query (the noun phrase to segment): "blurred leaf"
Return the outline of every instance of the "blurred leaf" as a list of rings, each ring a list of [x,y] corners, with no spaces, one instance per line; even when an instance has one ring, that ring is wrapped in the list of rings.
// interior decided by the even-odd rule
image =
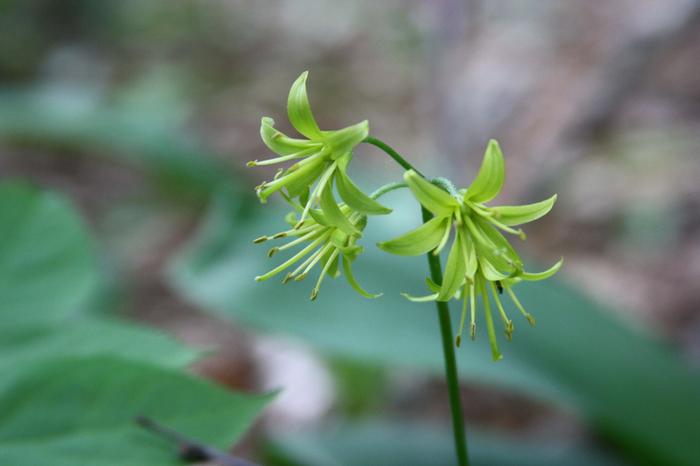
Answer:
[[[44,192],[20,182],[7,182],[0,184],[0,311],[4,327],[18,323],[55,320],[75,313],[95,289],[98,283],[97,265],[93,253],[93,243],[84,230],[82,222],[68,203],[57,195]]]
[[[97,98],[83,91],[59,88],[51,90],[34,89],[29,91],[7,90],[0,92],[0,138],[29,145],[48,145],[80,152],[87,150],[106,151],[106,155],[134,164],[147,172],[167,190],[176,195],[198,201],[206,200],[217,189],[228,186],[236,191],[237,185],[234,174],[196,141],[184,135],[181,127],[172,124],[168,117],[169,108],[161,109],[162,117],[158,118],[156,112],[143,112],[125,105],[110,107],[98,104]]]
[[[235,394],[198,379],[146,364],[111,358],[84,358],[44,366],[0,394],[0,464],[16,466],[34,466],[38,465],[71,466],[86,464],[93,466],[121,466],[128,465],[173,466],[181,464],[173,445],[139,428],[133,421],[138,414],[148,416],[193,438],[223,449],[228,447],[245,432],[270,397]]]
[[[451,434],[435,426],[423,425],[376,423],[353,425],[329,425],[317,432],[274,435],[268,448],[269,464],[276,466],[360,466],[371,465],[394,466],[446,466],[455,465],[454,450]],[[600,454],[585,450],[578,446],[547,442],[543,447],[541,441],[516,440],[470,432],[470,463],[474,466],[618,466],[623,463]]]
[[[15,327],[4,325],[0,327],[0,370],[3,376],[0,382],[0,389],[20,375],[38,364],[65,358],[105,355],[118,356],[126,359],[145,362],[166,367],[181,368],[196,360],[197,353],[176,341],[171,337],[153,330],[115,320],[83,318],[77,321],[69,321],[60,323],[38,324]]]
[[[485,339],[480,334],[476,344],[466,344],[457,352],[461,376],[468,381],[498,386],[563,405],[572,406],[603,433],[627,448],[629,453],[653,465],[688,465],[700,459],[700,444],[695,437],[700,428],[700,379],[675,355],[652,338],[618,320],[613,312],[594,303],[569,287],[554,281],[518,286],[519,297],[537,317],[537,329],[517,322],[514,341],[504,349],[505,361],[491,363]],[[219,200],[200,234],[169,270],[172,283],[196,304],[262,330],[298,336],[328,355],[441,374],[443,369],[436,318],[432,307],[408,303],[397,295],[401,291],[420,290],[426,273],[425,258],[398,258],[378,253],[371,246],[356,263],[362,281],[386,293],[382,299],[366,300],[353,294],[343,283],[325,283],[317,303],[307,301],[308,283],[253,283],[253,276],[270,267],[264,252],[249,242],[264,233],[277,231],[282,222],[282,214],[246,224],[229,216],[225,200]],[[388,222],[375,219],[362,243],[369,246],[379,238],[370,235],[373,228],[383,238],[391,237],[397,229],[409,229],[397,215]],[[211,243],[221,255],[208,254]]]

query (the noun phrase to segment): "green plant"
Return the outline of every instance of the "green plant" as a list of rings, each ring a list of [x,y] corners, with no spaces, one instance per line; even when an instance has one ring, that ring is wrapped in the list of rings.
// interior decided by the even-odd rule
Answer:
[[[370,136],[367,120],[340,130],[322,131],[313,116],[306,91],[307,72],[303,72],[292,85],[288,96],[287,113],[292,126],[307,139],[290,138],[274,128],[274,120],[262,117],[261,135],[264,142],[278,157],[261,161],[250,161],[249,166],[270,165],[298,160],[288,168],[280,169],[271,181],[260,184],[255,190],[263,203],[277,191],[294,210],[285,218],[292,228],[274,235],[256,238],[255,243],[290,237],[296,239],[268,251],[270,258],[279,251],[303,245],[301,250],[278,266],[254,279],[262,281],[273,277],[302,261],[293,271],[287,273],[282,282],[302,281],[319,262],[321,271],[311,294],[311,300],[316,300],[323,279],[329,275],[335,277],[340,275],[340,261],[347,280],[354,289],[367,298],[376,298],[381,294],[370,294],[357,284],[350,265],[364,250],[357,243],[366,227],[368,215],[387,215],[392,211],[377,202],[377,198],[395,189],[408,187],[422,208],[423,224],[411,232],[378,244],[381,249],[394,254],[407,256],[427,254],[430,274],[426,281],[431,294],[421,297],[405,296],[414,302],[435,301],[439,318],[457,458],[460,466],[469,464],[459,391],[455,353],[452,344],[452,326],[447,302],[453,298],[463,300],[460,328],[456,338],[456,346],[460,345],[468,306],[470,311],[470,335],[476,337],[476,297],[481,296],[493,360],[501,359],[494,327],[489,291],[504,325],[506,336],[510,341],[514,327],[498,295],[505,290],[517,308],[531,324],[535,322],[512,291],[512,286],[522,281],[539,281],[550,277],[561,268],[561,260],[545,272],[535,273],[524,272],[522,259],[500,231],[516,235],[525,240],[525,233],[512,227],[538,219],[550,211],[556,199],[556,195],[542,202],[520,206],[489,207],[484,204],[497,196],[504,182],[505,170],[503,155],[497,142],[490,140],[480,170],[470,186],[459,190],[446,178],[428,179],[385,142]],[[353,155],[353,149],[362,142],[372,144],[381,149],[406,170],[403,183],[392,183],[381,187],[371,195],[366,194],[351,181],[346,172]],[[439,255],[446,246],[454,228],[455,234],[443,273]],[[338,203],[334,195],[334,185],[342,202]]]

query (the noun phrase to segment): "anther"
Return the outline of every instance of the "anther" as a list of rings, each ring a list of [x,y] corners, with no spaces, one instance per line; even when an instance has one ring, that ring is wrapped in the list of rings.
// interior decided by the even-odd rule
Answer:
[[[293,277],[294,276],[290,273],[287,273],[283,280],[282,279],[282,284],[285,284],[289,282]]]
[[[455,341],[456,347],[460,347],[462,338],[461,335],[457,335]]]
[[[529,313],[525,315],[526,318],[530,324],[530,325],[535,326],[536,324],[534,317],[530,314]]]
[[[270,258],[275,254],[275,253],[279,251],[279,249],[278,247],[274,247],[270,249],[267,254],[269,259]]]
[[[252,160],[254,161],[249,161],[245,164],[249,167],[254,167],[256,166],[258,162],[257,160]]]
[[[476,325],[475,323],[471,323],[470,326],[470,338],[473,340],[475,340],[476,334]]]
[[[281,232],[272,236],[271,239],[278,239],[287,237],[287,233],[285,232]]]
[[[317,288],[314,288],[311,293],[310,298],[311,301],[315,301],[318,295],[319,291]]]
[[[512,336],[514,329],[513,323],[509,320],[506,324],[505,329],[505,334],[506,336],[508,341],[512,341]]]
[[[253,243],[256,244],[262,243],[268,240],[270,238],[266,236],[262,236],[253,240]]]
[[[303,273],[294,278],[295,281],[299,282],[306,278],[306,276],[309,274]]]

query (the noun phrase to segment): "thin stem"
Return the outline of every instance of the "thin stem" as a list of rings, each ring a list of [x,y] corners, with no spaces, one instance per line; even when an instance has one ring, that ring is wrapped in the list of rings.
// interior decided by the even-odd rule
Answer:
[[[460,397],[456,360],[452,337],[453,334],[448,303],[443,301],[436,301],[437,310],[441,334],[445,367],[453,429],[455,448],[459,466],[469,466],[466,437]],[[424,176],[395,150],[379,139],[372,137],[368,137],[363,141],[381,149],[406,170],[413,170],[420,175]],[[435,284],[441,285],[443,278],[440,257],[429,252],[426,254],[428,261],[431,278]],[[422,219],[424,223],[432,219],[432,214],[426,209],[422,207]]]

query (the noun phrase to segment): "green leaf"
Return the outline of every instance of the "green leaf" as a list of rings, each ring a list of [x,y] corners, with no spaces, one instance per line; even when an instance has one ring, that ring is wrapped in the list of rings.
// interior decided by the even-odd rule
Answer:
[[[437,217],[444,217],[453,215],[455,209],[459,208],[459,202],[448,193],[428,181],[413,170],[405,171],[403,176],[405,181],[416,198],[420,203],[423,206],[431,212]]]
[[[320,206],[323,213],[328,222],[347,234],[359,236],[361,234],[342,212],[338,206],[333,196],[332,189],[332,183],[328,182],[324,187],[321,193],[320,200]]]
[[[312,140],[321,138],[322,134],[312,113],[308,99],[306,87],[306,83],[308,75],[308,71],[304,71],[295,81],[292,85],[288,97],[287,110],[289,120],[294,128],[301,134]]]
[[[504,181],[505,171],[505,166],[502,152],[497,141],[493,140],[489,141],[479,172],[465,194],[465,199],[475,202],[486,202],[497,196],[501,189]]]
[[[458,237],[454,240],[446,263],[443,280],[437,300],[440,301],[447,301],[452,298],[465,282],[466,263],[464,260],[464,255],[462,249],[462,244]]]
[[[495,214],[498,221],[508,226],[514,226],[530,222],[538,219],[547,214],[553,206],[557,198],[556,194],[548,199],[537,203],[515,206],[502,206],[492,207],[491,209]]]
[[[359,189],[346,174],[345,164],[341,164],[335,175],[336,187],[340,196],[345,203],[354,210],[367,214],[379,215],[391,213],[393,210],[384,206],[377,201],[371,198]]]
[[[422,225],[411,231],[391,240],[376,244],[381,249],[392,254],[407,256],[415,256],[424,254],[436,248],[445,234],[446,229],[450,228],[450,219],[446,217],[435,217]]]
[[[96,290],[98,283],[97,265],[93,252],[93,242],[88,236],[81,221],[68,203],[60,197],[19,182],[5,182],[0,184],[0,314],[3,326],[7,327],[25,322],[51,321],[73,315],[80,309]]]
[[[268,459],[266,463],[272,466],[283,465],[325,466],[329,465],[360,466],[372,465],[397,466],[455,465],[456,461],[451,433],[436,425],[401,423],[394,424],[378,421],[367,421],[363,423],[327,425],[317,431],[297,432],[273,432],[271,440],[266,448]],[[585,449],[579,445],[548,440],[537,442],[469,430],[469,443],[470,465],[483,466],[622,466],[624,462],[598,452]]]
[[[0,394],[0,464],[16,466],[72,466],[83,464],[94,466],[119,466],[130,465],[173,466],[180,465],[175,446],[138,427],[133,420],[140,415],[147,416],[194,439],[221,449],[229,448],[247,429],[271,396],[255,396],[232,393],[207,382],[161,368],[114,358],[95,358],[69,360],[40,367]]]
[[[272,151],[280,155],[289,155],[305,151],[317,146],[320,151],[321,144],[314,144],[307,140],[290,138],[278,130],[274,128],[274,119],[267,117],[262,117],[260,131],[261,137],[265,145]]]

